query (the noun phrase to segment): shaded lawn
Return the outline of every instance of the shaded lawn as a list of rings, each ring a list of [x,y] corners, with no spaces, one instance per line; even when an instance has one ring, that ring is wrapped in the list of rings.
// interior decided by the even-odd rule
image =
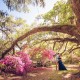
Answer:
[[[80,80],[80,76],[79,78],[76,77],[75,79],[73,74],[73,77],[72,74],[77,73],[79,71],[78,66],[74,65],[67,65],[67,69],[69,70],[65,71],[57,71],[55,70],[55,66],[53,66],[48,68],[42,67],[43,68],[40,67],[32,69],[30,73],[29,71],[29,73],[24,75],[25,76],[16,76],[12,74],[8,74],[4,75],[5,74],[1,75],[0,76],[0,80],[65,80],[65,78],[69,78],[66,80]],[[71,76],[72,76],[72,77],[71,78]]]

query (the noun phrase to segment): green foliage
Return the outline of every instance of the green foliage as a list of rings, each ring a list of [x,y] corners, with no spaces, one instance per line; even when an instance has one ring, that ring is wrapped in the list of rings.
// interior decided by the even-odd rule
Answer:
[[[66,54],[65,56],[65,60],[64,63],[69,64],[78,64],[79,61],[78,60],[74,58],[75,57],[70,54]]]
[[[0,63],[0,69],[5,69],[5,64]]]
[[[12,16],[6,15],[8,16],[2,15],[1,16],[3,17],[0,17],[1,22],[0,23],[0,53],[1,53],[12,45],[13,41],[18,38],[18,37],[22,35],[26,32],[29,31],[30,27],[28,27],[28,24],[27,26],[26,21],[20,18],[16,19]],[[4,21],[4,25],[3,23]],[[4,45],[5,45],[5,46],[4,47]]]
[[[54,6],[52,10],[51,10],[47,13],[44,15],[43,14],[43,18],[45,21],[49,21],[53,24],[57,24],[55,23],[60,24],[70,24],[70,22],[69,18],[72,16],[74,16],[74,15],[69,2],[67,2],[64,0],[59,0],[61,1],[57,1],[57,2]]]
[[[80,49],[77,49],[73,51],[75,55],[78,55],[76,56],[80,57]]]
[[[29,5],[31,4],[35,5],[39,5],[44,7],[45,3],[44,5],[44,0],[3,0],[6,5],[7,6],[9,10],[15,10],[21,12],[21,11],[25,12],[29,12],[28,4]]]
[[[27,26],[26,21],[20,18],[16,19],[12,16],[5,16],[4,13],[0,13],[0,20],[1,18],[2,22],[0,22],[0,30],[2,34],[1,34],[0,38],[3,38],[0,41],[0,50],[1,50],[0,52],[2,52],[11,46],[14,40],[18,39],[17,38],[25,33],[30,30],[30,26],[29,28],[28,25]],[[46,41],[43,39],[56,38],[71,38],[72,36],[65,34],[58,33],[54,32],[40,32],[42,33],[38,33],[30,36],[23,40],[24,41],[19,42],[19,45],[22,46],[21,44],[24,44],[26,42],[29,46],[30,44],[30,47],[36,46],[40,46],[44,48],[52,48],[54,45],[55,43],[55,49],[54,47],[55,52],[59,52],[57,51],[61,52],[63,51],[66,45],[66,44],[65,42],[63,46],[62,43],[63,45],[63,42],[59,43],[61,42],[57,42],[57,40],[53,41],[53,39],[51,43],[51,41]],[[52,25],[53,24],[71,24],[70,19],[73,19],[74,18],[74,14],[72,10],[69,2],[65,2],[64,0],[62,0],[58,1],[54,6],[53,9],[49,11],[49,12],[44,15],[40,15],[43,17],[44,21],[48,23],[48,21],[50,21]],[[19,1],[21,1],[23,0],[17,0],[17,3],[16,0],[4,0],[4,1],[7,5],[8,7],[9,5],[9,8],[18,10],[20,7],[20,5],[22,6],[23,4],[23,2],[20,2],[20,4],[19,6]],[[68,49],[70,49],[74,43],[68,43],[67,48]],[[33,2],[32,1],[32,0],[25,0],[26,5]],[[76,50],[78,51],[73,51],[76,52],[76,55],[80,56],[79,51],[80,53],[80,51]],[[36,57],[38,58],[36,59],[41,59],[38,57],[42,57],[38,54]],[[69,55],[69,59],[72,59],[70,57]],[[7,1],[11,1],[12,2],[7,2]],[[45,23],[41,24],[41,25],[45,25],[43,24]],[[6,44],[4,47],[5,42]],[[37,2],[39,1],[37,0],[36,0]],[[22,9],[23,9],[22,7],[20,8]],[[62,49],[59,48],[63,47],[62,48]],[[40,0],[42,1],[44,0]],[[3,21],[4,19],[4,23]],[[73,48],[75,48],[74,46]],[[68,60],[70,61],[72,60]],[[30,2],[27,2],[28,1]]]

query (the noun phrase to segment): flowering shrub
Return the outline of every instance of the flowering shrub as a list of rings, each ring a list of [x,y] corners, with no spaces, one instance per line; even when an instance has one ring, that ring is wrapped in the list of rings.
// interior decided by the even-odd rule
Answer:
[[[46,62],[50,61],[53,62],[54,59],[55,52],[52,50],[51,49],[45,49],[46,48],[36,47],[31,49],[30,54],[31,55],[31,58],[33,61],[34,64],[35,64],[34,66],[36,65],[37,66],[40,65],[40,67],[46,65]],[[34,63],[34,62],[36,62]],[[36,63],[36,64],[35,63]]]
[[[16,54],[19,56],[24,64],[24,69],[27,71],[29,71],[31,67],[32,61],[31,59],[30,61],[30,56],[27,54],[23,52],[17,52]]]
[[[5,58],[1,60],[0,61],[0,69],[5,72],[10,72],[20,75],[22,75],[27,72],[31,70],[32,63],[32,59],[31,61],[29,54],[26,53],[22,51],[18,52],[17,51],[16,55],[10,56],[12,55],[9,55],[5,56]],[[52,60],[54,55],[56,54],[52,51],[54,50],[50,50],[41,48],[36,48],[34,49],[33,50],[31,56],[31,57],[35,54],[36,55],[39,54],[37,55],[41,54],[42,55],[37,57],[41,58],[41,61],[43,65],[46,59]],[[35,56],[35,57],[36,57],[37,56]]]
[[[47,59],[52,60],[54,55],[55,55],[55,51],[54,53],[53,50],[51,50],[46,49],[42,52],[43,54],[42,53],[43,58],[49,58]]]
[[[9,55],[4,58],[5,59],[0,60],[0,65],[1,63],[0,69],[5,72],[11,72],[16,74],[21,75],[30,70],[31,66],[31,61],[29,55],[23,52],[18,52],[16,57],[16,55],[13,56]]]
[[[41,58],[46,58],[50,60],[52,60],[54,55],[55,55],[55,52],[52,50],[43,48],[38,47],[34,48],[31,50],[31,55],[30,53],[31,57],[35,57],[34,56],[36,57],[36,55],[42,55],[38,57]]]

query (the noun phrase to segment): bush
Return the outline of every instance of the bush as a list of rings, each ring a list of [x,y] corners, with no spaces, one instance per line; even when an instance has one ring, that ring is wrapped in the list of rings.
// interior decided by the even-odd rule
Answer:
[[[15,74],[19,75],[23,75],[24,73],[29,71],[31,67],[32,61],[30,59],[29,55],[23,52],[18,52],[16,57],[16,55],[13,56],[9,55],[4,58],[5,59],[0,60],[0,69],[5,72],[15,73]]]

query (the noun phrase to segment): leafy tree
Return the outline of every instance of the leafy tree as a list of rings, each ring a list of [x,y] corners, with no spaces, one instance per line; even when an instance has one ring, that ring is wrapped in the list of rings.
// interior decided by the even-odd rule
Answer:
[[[30,27],[26,27],[28,26],[25,21],[26,20],[20,19],[21,18],[16,19],[12,16],[7,15],[7,13],[6,12],[2,12],[1,10],[0,15],[1,17],[0,18],[1,22],[0,20],[0,35],[1,33],[0,38],[0,44],[1,42],[0,48],[0,50],[1,48],[0,53],[5,52],[3,51],[10,47],[15,39],[16,39],[30,29],[28,28]],[[18,44],[15,45],[18,46],[20,48]],[[4,45],[5,45],[5,46],[4,47]],[[13,50],[14,50],[14,49],[13,48]]]
[[[24,12],[28,11],[27,12],[29,11],[28,6],[30,4],[37,5],[44,6],[44,1],[42,0],[3,0],[6,5],[7,6],[9,10],[16,10],[20,12],[22,11]]]
[[[62,42],[64,44],[65,42],[65,47],[64,52],[66,50],[66,46],[72,44],[73,42],[74,45],[70,48],[70,52],[76,50],[76,49],[80,49],[80,25],[79,27],[80,23],[80,16],[79,16],[80,14],[79,9],[80,11],[80,6],[79,2],[80,4],[79,0],[75,1],[76,0],[72,0],[68,1],[70,2],[68,5],[68,3],[63,4],[63,1],[62,3],[60,2],[56,3],[55,8],[53,6],[54,11],[53,11],[49,14],[53,17],[57,17],[58,15],[58,20],[59,24],[57,25],[47,26],[43,26],[35,28],[27,32],[13,41],[12,45],[6,50],[2,53],[2,58],[10,51],[12,50],[17,43],[21,41],[25,38],[30,36],[31,35],[36,33],[39,32],[51,31],[59,33],[64,33],[59,35],[68,34],[68,36],[62,37],[57,36],[59,37],[53,37],[55,38],[48,39],[48,41],[53,40],[54,42],[54,46],[52,47],[54,47],[56,43],[55,44],[55,40],[57,42]],[[76,24],[74,25],[75,24],[71,25],[73,24],[67,19],[70,19],[68,18],[73,19],[74,14],[75,12],[76,20]],[[54,16],[53,12],[56,11]],[[70,4],[72,6],[68,6]],[[43,0],[39,0],[42,1],[43,3]],[[57,8],[59,10],[57,11]],[[74,12],[72,12],[73,9]],[[60,13],[56,13],[58,12],[59,12]],[[65,14],[65,19],[64,17]],[[65,24],[67,25],[62,25]],[[62,7],[61,5],[62,5],[63,5]],[[61,7],[60,9],[60,5]],[[71,9],[72,7],[72,11]],[[45,41],[47,41],[46,39]],[[75,48],[74,46],[75,44]],[[67,7],[67,10],[66,8]],[[71,11],[68,11],[69,10]],[[61,17],[60,16],[61,14]],[[61,19],[61,22],[60,20]],[[55,20],[54,21],[55,23]]]
[[[72,10],[71,5],[69,2],[65,2],[64,0],[60,0],[59,2],[58,0],[56,4],[55,2],[53,9],[52,9],[48,12],[45,14],[37,16],[44,19],[44,22],[48,23],[48,21],[50,25],[50,23],[53,24],[75,24],[75,16]]]

